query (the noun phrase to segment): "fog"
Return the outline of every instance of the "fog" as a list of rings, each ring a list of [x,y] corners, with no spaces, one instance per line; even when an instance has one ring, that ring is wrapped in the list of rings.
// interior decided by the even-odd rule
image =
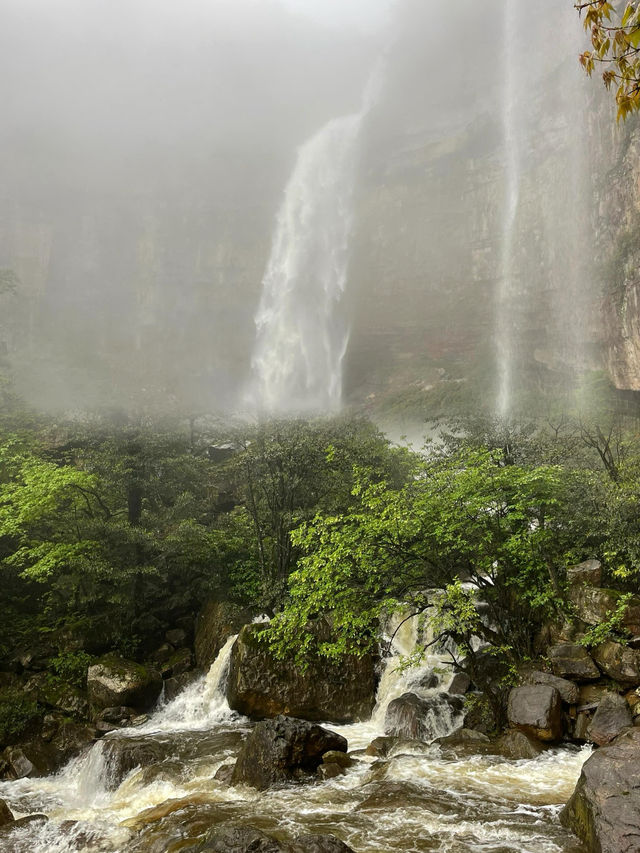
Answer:
[[[17,275],[17,292],[0,294],[0,341],[6,351],[5,364],[20,394],[44,409],[78,409],[100,405],[229,410],[250,406],[258,311],[269,319],[271,306],[264,308],[263,282],[273,259],[284,199],[303,146],[333,120],[362,111],[364,91],[377,68],[377,95],[361,116],[346,193],[329,196],[308,252],[322,252],[337,279],[326,322],[340,326],[340,400],[361,401],[404,361],[441,370],[429,324],[448,329],[458,362],[469,353],[456,340],[482,335],[480,325],[470,332],[443,303],[443,292],[460,304],[477,274],[479,216],[489,232],[500,219],[500,174],[505,2],[390,0],[160,0],[1,0],[0,5],[0,197],[0,267]],[[568,16],[558,15],[554,37],[539,17],[528,23],[532,80],[544,81],[576,59],[576,50],[565,39]],[[496,188],[492,198],[472,199],[477,188],[460,184],[473,163]],[[285,331],[299,351],[318,351],[327,341],[301,348],[302,325],[290,310]],[[310,218],[321,192],[309,185],[293,217]],[[452,227],[438,197],[467,199]],[[325,225],[343,216],[339,253]],[[499,234],[484,234],[488,252],[498,253]],[[300,247],[280,247],[283,270]],[[297,390],[286,409],[309,408]],[[287,293],[301,286],[289,277],[282,286]],[[300,280],[312,258],[300,258]]]

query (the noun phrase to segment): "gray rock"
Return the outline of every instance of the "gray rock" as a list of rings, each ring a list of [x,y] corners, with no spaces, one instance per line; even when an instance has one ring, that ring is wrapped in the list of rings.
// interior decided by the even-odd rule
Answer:
[[[338,723],[348,723],[369,719],[374,707],[377,682],[374,659],[370,655],[346,657],[337,665],[311,662],[305,671],[289,660],[278,660],[270,652],[266,644],[259,641],[263,626],[253,625],[242,628],[232,651],[227,689],[227,697],[231,708],[254,719],[264,719],[282,714],[312,721],[332,721]]]
[[[622,733],[610,744],[599,749],[585,762],[575,791],[561,815],[561,821],[585,842],[589,850],[599,853],[637,853],[640,849],[640,786],[638,782],[638,768],[640,764],[640,729],[634,728]]]
[[[544,750],[545,746],[542,742],[530,736],[523,731],[517,730],[512,730],[507,732],[496,741],[495,746],[498,753],[506,758],[513,760],[531,759],[535,758]]]
[[[632,725],[633,720],[631,711],[624,697],[614,693],[604,695],[598,706],[588,730],[588,737],[590,741],[600,746],[607,744],[620,734],[622,730]]]
[[[109,655],[102,658],[95,664],[89,667],[87,682],[89,701],[92,711],[96,715],[105,708],[120,706],[130,706],[138,712],[149,710],[157,700],[162,688],[162,678],[157,670],[113,655]]]
[[[454,726],[458,716],[457,725],[461,724],[462,698],[445,694],[438,694],[424,698],[412,693],[406,693],[389,703],[385,718],[384,731],[387,736],[430,742]]]
[[[470,677],[465,672],[458,672],[453,677],[448,687],[448,693],[456,695],[462,695],[466,693],[470,687],[471,681]]]
[[[167,679],[164,683],[164,698],[168,703],[177,697],[182,691],[196,680],[202,676],[202,672],[192,670]]]
[[[252,620],[252,613],[247,609],[229,602],[211,600],[205,604],[197,617],[195,635],[195,654],[198,667],[208,669],[215,660],[218,654],[225,644],[229,637],[239,633],[243,626],[249,624]]]
[[[563,733],[562,700],[559,692],[554,687],[542,685],[527,685],[511,689],[508,702],[508,718],[510,725],[539,740],[553,742],[560,740]]]
[[[567,570],[567,579],[570,586],[583,586],[600,587],[602,576],[602,567],[600,561],[592,559],[570,567]]]
[[[316,772],[323,759],[324,754],[333,750],[347,753],[347,742],[345,738],[316,724],[301,720],[280,716],[257,724],[247,738],[237,759],[232,778],[232,785],[246,784],[263,791],[272,785],[295,780]]]
[[[552,646],[548,652],[554,674],[559,677],[582,682],[597,680],[600,676],[600,671],[590,656],[582,646],[567,643]]]
[[[640,684],[640,650],[629,648],[619,643],[611,641],[606,641],[595,648],[592,652],[593,657],[604,674],[624,685],[635,686]]]
[[[559,692],[564,703],[570,705],[577,704],[579,700],[579,687],[573,682],[545,672],[539,671],[533,671],[527,677],[527,682],[531,684],[545,685],[555,688]]]

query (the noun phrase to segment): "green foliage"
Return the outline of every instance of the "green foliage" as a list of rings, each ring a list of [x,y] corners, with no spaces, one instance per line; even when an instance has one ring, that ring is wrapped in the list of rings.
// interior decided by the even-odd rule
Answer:
[[[25,732],[28,727],[39,714],[39,707],[35,701],[30,699],[21,691],[15,688],[1,688],[0,693],[0,746],[12,743]]]
[[[615,4],[606,0],[578,0],[575,5],[583,17],[585,30],[589,33],[593,50],[584,52],[579,59],[587,74],[591,76],[597,65],[603,68],[602,78],[607,89],[614,87],[616,100],[618,107],[618,119],[624,119],[630,114],[640,109],[640,8],[635,0],[630,0],[622,4]]]
[[[53,674],[56,679],[65,683],[81,688],[86,687],[87,679],[87,671],[89,667],[94,662],[95,658],[84,651],[80,650],[75,652],[63,652],[50,659],[49,665]]]

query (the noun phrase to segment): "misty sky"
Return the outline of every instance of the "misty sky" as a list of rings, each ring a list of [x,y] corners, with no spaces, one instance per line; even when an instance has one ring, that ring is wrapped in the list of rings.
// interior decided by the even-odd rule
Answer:
[[[286,5],[302,14],[306,15],[327,24],[352,27],[363,30],[374,28],[384,21],[385,15],[394,0],[284,0]]]

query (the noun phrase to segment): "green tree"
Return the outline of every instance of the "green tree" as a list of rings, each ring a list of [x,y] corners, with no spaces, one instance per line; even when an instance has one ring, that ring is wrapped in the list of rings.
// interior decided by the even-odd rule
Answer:
[[[292,533],[293,542],[305,553],[290,581],[290,600],[273,625],[273,644],[278,651],[295,649],[300,657],[313,652],[331,658],[370,647],[375,641],[380,617],[386,611],[407,607],[413,612],[436,611],[440,629],[470,655],[477,637],[513,663],[533,653],[535,632],[543,620],[555,614],[563,599],[563,566],[590,553],[589,531],[576,509],[575,498],[589,489],[589,479],[581,472],[568,472],[554,465],[532,467],[505,463],[503,454],[466,447],[453,453],[415,461],[414,477],[400,489],[373,480],[362,470],[354,488],[355,506],[348,514],[321,514]],[[329,614],[336,636],[318,644],[304,626],[321,614]]]

